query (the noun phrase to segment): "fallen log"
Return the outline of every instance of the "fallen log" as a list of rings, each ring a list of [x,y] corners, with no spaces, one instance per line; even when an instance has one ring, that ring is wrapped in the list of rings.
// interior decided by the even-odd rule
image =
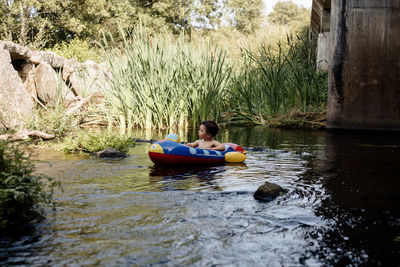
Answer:
[[[8,134],[0,135],[0,140],[13,141],[21,141],[26,140],[30,138],[40,138],[44,140],[48,140],[56,138],[54,137],[56,136],[52,134],[48,134],[40,131],[34,130],[23,130],[13,134]]]

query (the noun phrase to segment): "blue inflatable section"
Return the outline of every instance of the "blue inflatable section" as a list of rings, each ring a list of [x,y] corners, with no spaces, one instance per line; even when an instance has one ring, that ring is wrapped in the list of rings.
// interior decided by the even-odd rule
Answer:
[[[190,147],[173,141],[167,140],[161,140],[154,143],[159,144],[163,149],[165,155],[188,156],[196,158],[219,159],[225,159],[225,153],[236,151],[231,147],[226,145],[225,151],[219,151],[208,149],[202,149]]]

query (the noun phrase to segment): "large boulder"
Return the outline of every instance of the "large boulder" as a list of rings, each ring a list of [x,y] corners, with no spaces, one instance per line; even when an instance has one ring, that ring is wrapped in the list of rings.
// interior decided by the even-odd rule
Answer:
[[[1,42],[0,45],[0,125],[5,128],[10,129],[17,129],[23,126],[26,120],[28,120],[32,115],[34,103],[24,88],[23,83],[17,72],[11,63],[11,59],[10,52],[3,47],[10,42]]]
[[[36,52],[32,52],[32,55],[29,60],[33,63],[37,65],[42,63],[44,62],[50,65],[51,67],[56,68],[63,68],[65,59],[62,57],[57,55],[56,53],[48,51],[34,51]]]
[[[278,185],[273,183],[265,182],[264,184],[260,186],[254,194],[254,198],[261,201],[271,201],[275,199],[277,197],[287,192],[288,191],[284,189]]]
[[[0,41],[0,48],[2,45],[3,49],[4,49],[8,51],[10,55],[12,60],[18,59],[22,59],[26,60],[30,59],[33,54],[31,50],[27,48],[9,41]]]
[[[54,105],[57,100],[62,100],[68,113],[73,114],[83,106],[92,95],[99,95],[107,85],[104,81],[111,75],[106,65],[97,63],[89,60],[83,63],[76,62],[76,59],[65,59],[53,52],[45,51],[31,51],[30,49],[11,42],[0,40],[1,58],[0,64],[1,69],[0,86],[0,128],[8,128],[23,127],[22,118],[31,116],[33,107],[37,99],[41,104],[48,105]],[[26,92],[21,91],[21,83]],[[58,98],[61,92],[62,99]]]
[[[46,62],[41,62],[36,70],[35,78],[35,82],[37,91],[37,95],[41,102],[46,105],[49,104],[54,104],[56,100],[57,84],[58,83],[57,79],[57,75],[53,68]]]
[[[35,78],[34,77],[36,87],[37,95],[41,102],[46,105],[52,105],[56,103],[57,97],[57,92],[58,88],[61,88],[62,96],[64,101],[68,102],[73,101],[74,97],[73,93],[72,93],[52,67],[46,62],[42,62],[36,69]]]

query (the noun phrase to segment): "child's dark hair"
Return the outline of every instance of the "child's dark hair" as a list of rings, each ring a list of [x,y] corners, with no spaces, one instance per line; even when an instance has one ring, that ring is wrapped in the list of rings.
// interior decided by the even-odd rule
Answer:
[[[201,125],[204,125],[206,129],[206,132],[212,136],[213,137],[218,133],[219,129],[218,125],[213,121],[205,121],[201,122]]]

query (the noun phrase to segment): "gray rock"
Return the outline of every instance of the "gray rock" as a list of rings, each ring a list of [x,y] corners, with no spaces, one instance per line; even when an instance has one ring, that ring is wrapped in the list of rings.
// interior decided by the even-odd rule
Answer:
[[[10,129],[17,129],[23,126],[27,120],[31,119],[34,104],[31,98],[25,89],[21,79],[11,63],[11,59],[10,52],[4,49],[4,44],[9,42],[1,42],[0,45],[0,125],[5,128]]]
[[[61,75],[57,75],[54,69],[46,62],[42,62],[36,69],[35,80],[36,90],[38,98],[42,101],[42,103],[46,105],[49,104],[51,105],[55,103],[57,96],[57,92],[58,88],[61,88],[62,99],[67,103],[73,101],[75,96],[72,92],[61,79]]]
[[[48,51],[34,51],[36,52],[32,52],[32,56],[30,57],[30,61],[35,64],[40,64],[44,62],[50,65],[51,67],[56,68],[61,68],[65,65],[64,64],[65,59],[62,57],[57,55],[56,53]]]
[[[68,81],[69,78],[72,73],[76,70],[80,69],[80,63],[74,58],[72,59],[66,59],[64,62],[64,64],[62,72],[63,79],[64,81]]]
[[[38,98],[42,101],[42,103],[46,105],[49,104],[54,104],[56,99],[57,82],[57,75],[53,68],[46,62],[41,62],[37,68],[36,67],[35,81],[37,93]]]
[[[109,147],[105,149],[105,150],[97,152],[96,155],[99,157],[116,158],[123,158],[127,156],[127,154],[123,152],[117,150],[111,147]]]
[[[23,82],[24,86],[24,87],[27,92],[33,99],[37,98],[37,93],[35,81],[36,68],[34,64],[33,63],[27,63],[27,64],[24,69],[27,70],[27,66],[29,66],[29,64],[31,64],[31,68],[29,69],[27,73],[24,74],[24,76],[20,76]]]
[[[84,76],[83,71],[82,64],[76,61],[76,59],[69,59],[64,62],[63,73],[62,71],[63,80],[69,83],[72,88],[73,91],[75,96],[79,96],[82,97],[83,90],[84,84],[82,77]]]
[[[265,182],[264,184],[260,186],[254,194],[254,198],[261,201],[271,201],[275,199],[277,197],[287,192],[287,191],[288,190],[284,189],[278,185],[273,183]]]
[[[21,60],[15,60],[13,61],[13,65],[21,79],[23,83],[24,87],[27,92],[32,98],[33,102],[35,102],[34,98],[38,98],[37,97],[36,87],[34,79],[36,70],[36,68],[34,64],[28,61],[20,59]]]
[[[27,48],[9,41],[0,41],[2,47],[10,53],[11,59],[15,60],[16,59],[23,59],[28,60],[32,55],[33,54],[31,50]]]

